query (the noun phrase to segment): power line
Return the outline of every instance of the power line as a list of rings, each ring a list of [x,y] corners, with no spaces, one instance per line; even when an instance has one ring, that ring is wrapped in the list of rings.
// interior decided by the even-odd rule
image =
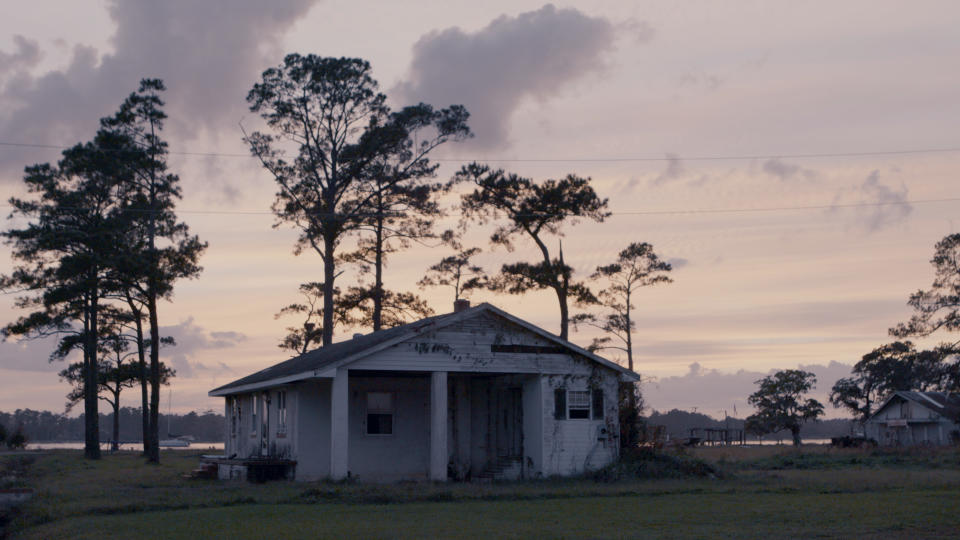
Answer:
[[[874,151],[818,153],[741,154],[737,155],[706,155],[685,157],[681,155],[667,156],[645,156],[566,158],[499,158],[495,157],[479,158],[456,157],[452,158],[437,158],[432,161],[455,163],[482,162],[523,163],[581,163],[626,162],[660,162],[676,160],[685,161],[726,161],[772,159],[804,159],[884,156],[921,154],[950,153],[960,152],[960,147],[943,147]],[[256,158],[249,154],[197,151],[168,151],[172,155],[178,155],[204,157]],[[32,148],[64,150],[71,147],[51,144],[6,142],[0,140],[0,146],[20,148]]]
[[[638,211],[613,211],[610,215],[672,215],[695,214],[720,214],[820,210],[880,207],[956,202],[960,202],[960,196],[950,198],[922,199],[895,201],[789,206],[725,208],[708,209],[682,209]],[[200,210],[182,209],[174,211],[179,214],[194,215],[274,215],[274,212],[247,210]],[[517,214],[521,216],[554,216],[583,217],[571,214]],[[362,214],[349,214],[349,217],[375,217],[375,213],[364,213]],[[135,213],[149,213],[149,209],[125,209],[124,211]],[[347,214],[333,214],[315,213],[314,216],[347,216]],[[63,210],[85,210],[80,207],[58,207]],[[8,204],[3,204],[0,208],[14,208]]]

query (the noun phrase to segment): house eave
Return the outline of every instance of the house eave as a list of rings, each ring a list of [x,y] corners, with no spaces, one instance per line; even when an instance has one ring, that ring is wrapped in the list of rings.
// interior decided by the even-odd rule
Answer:
[[[335,371],[325,370],[312,370],[310,371],[273,379],[226,388],[222,387],[208,392],[208,396],[213,397],[223,397],[232,395],[252,392],[304,380],[310,379],[333,378]]]

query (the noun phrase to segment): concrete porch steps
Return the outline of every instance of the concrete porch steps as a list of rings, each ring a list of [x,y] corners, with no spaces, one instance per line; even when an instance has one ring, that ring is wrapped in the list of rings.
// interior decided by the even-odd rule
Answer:
[[[522,458],[518,457],[500,457],[493,463],[485,468],[476,478],[481,481],[504,480],[515,480],[520,478],[522,474]]]

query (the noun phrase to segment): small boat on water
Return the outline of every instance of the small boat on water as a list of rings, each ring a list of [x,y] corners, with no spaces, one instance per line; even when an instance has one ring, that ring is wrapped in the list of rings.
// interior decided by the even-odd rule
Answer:
[[[178,436],[171,435],[170,430],[170,420],[172,416],[171,412],[172,408],[172,388],[168,393],[168,404],[167,427],[167,439],[161,439],[158,443],[158,447],[179,448],[189,447],[194,438],[190,435]]]
[[[164,440],[160,440],[158,444],[159,447],[165,447],[169,448],[178,447],[189,447],[191,443],[187,441],[179,439],[166,439]]]
[[[189,447],[194,440],[194,437],[187,435],[179,437],[159,440],[158,447],[178,448]]]

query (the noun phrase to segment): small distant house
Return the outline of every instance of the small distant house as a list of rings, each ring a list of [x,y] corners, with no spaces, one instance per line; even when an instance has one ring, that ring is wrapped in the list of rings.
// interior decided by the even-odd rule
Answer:
[[[259,464],[272,463],[288,467],[286,474],[299,480],[355,478],[372,481],[411,479],[531,478],[573,474],[611,463],[618,455],[618,382],[639,380],[639,375],[486,303],[471,307],[467,301],[458,301],[454,312],[349,339],[284,361],[208,392],[226,398],[226,428],[225,459],[219,460],[220,477],[242,477]]]
[[[960,442],[960,395],[937,392],[897,391],[887,398],[865,422],[865,435],[877,441],[880,445],[889,446],[930,444],[928,445],[944,445]]]

